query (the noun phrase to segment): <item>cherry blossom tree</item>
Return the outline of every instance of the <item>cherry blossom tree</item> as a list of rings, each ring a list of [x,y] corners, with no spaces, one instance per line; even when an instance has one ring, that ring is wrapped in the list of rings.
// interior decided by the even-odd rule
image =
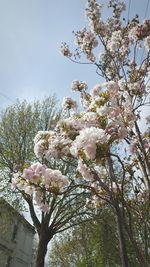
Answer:
[[[74,159],[78,161],[77,176],[81,177],[83,182],[82,187],[92,193],[86,203],[102,209],[105,203],[109,204],[115,216],[120,250],[120,256],[123,267],[130,266],[127,249],[127,236],[131,243],[140,266],[148,267],[150,263],[149,247],[150,243],[149,231],[150,227],[149,222],[150,210],[149,206],[150,200],[150,187],[149,136],[148,125],[150,121],[150,116],[142,116],[143,109],[150,104],[149,99],[150,45],[150,20],[139,21],[138,15],[131,20],[124,19],[122,14],[125,9],[125,5],[123,1],[112,0],[108,1],[108,7],[112,10],[112,14],[106,21],[102,21],[102,6],[95,0],[88,0],[86,11],[88,26],[74,33],[76,49],[72,51],[66,43],[62,44],[61,51],[64,56],[75,62],[81,62],[82,58],[88,63],[94,65],[100,78],[100,83],[95,85],[89,92],[87,82],[73,80],[72,91],[80,93],[81,111],[77,113],[77,103],[68,96],[63,101],[63,110],[69,110],[69,117],[60,120],[52,131],[38,132],[34,140],[35,145],[34,150],[37,157],[48,161],[53,160],[70,161]],[[46,219],[50,211],[45,192],[61,194],[69,184],[68,178],[59,171],[48,168],[42,164],[37,163],[24,169],[22,173],[14,173],[13,186],[22,190],[28,195],[32,194],[37,204],[43,211]],[[99,46],[101,50],[100,56],[96,56]],[[146,125],[143,131],[141,122]]]
[[[22,212],[25,201],[28,207],[38,237],[37,252],[35,258],[35,267],[43,267],[48,244],[56,234],[64,231],[77,224],[90,219],[90,211],[85,208],[86,196],[90,194],[83,189],[78,189],[78,183],[75,184],[73,178],[76,167],[76,162],[72,160],[68,162],[54,160],[46,161],[46,159],[37,159],[34,153],[34,145],[41,136],[45,135],[45,131],[53,128],[60,116],[60,111],[57,107],[57,102],[55,97],[47,97],[42,102],[36,101],[32,104],[25,101],[16,103],[2,112],[0,119],[0,161],[1,177],[0,190],[4,197],[9,202],[17,209]],[[7,226],[10,222],[6,218],[5,223],[1,227],[7,230]],[[41,130],[35,138],[34,137],[37,131]]]
[[[149,266],[150,260],[148,251],[149,239],[149,214],[150,182],[149,177],[150,173],[149,152],[149,130],[148,125],[150,121],[150,117],[143,118],[141,114],[145,107],[149,105],[149,82],[150,60],[150,20],[144,20],[141,24],[137,16],[131,20],[126,21],[122,14],[126,7],[124,2],[112,0],[108,1],[108,7],[112,9],[112,16],[105,21],[102,20],[102,7],[96,0],[89,0],[86,10],[86,15],[88,22],[88,27],[75,32],[75,44],[77,48],[73,53],[65,42],[61,48],[62,54],[71,60],[79,63],[83,55],[90,62],[96,66],[96,71],[99,76],[104,79],[104,83],[95,85],[89,93],[87,90],[87,85],[85,82],[73,81],[71,90],[80,92],[81,100],[83,111],[70,117],[60,124],[59,131],[66,134],[72,141],[70,148],[70,152],[72,156],[78,158],[78,170],[82,177],[89,182],[93,195],[93,201],[95,205],[102,205],[106,202],[110,203],[116,216],[122,266],[129,266],[128,257],[126,247],[125,232],[126,232],[135,250],[138,259],[141,266]],[[98,59],[94,53],[94,48],[98,48],[99,45],[102,49],[101,53]],[[70,107],[68,101],[64,108],[72,108],[76,105],[70,99]],[[142,130],[141,123],[144,119],[146,131]],[[145,229],[145,234],[141,229]]]
[[[85,221],[90,220],[90,213],[85,207],[85,199],[89,193],[84,190],[78,189],[78,185],[74,183],[72,178],[73,172],[69,169],[67,165],[63,164],[59,164],[55,163],[56,169],[50,168],[45,165],[38,162],[32,164],[28,167],[23,165],[23,171],[21,174],[21,169],[14,173],[12,181],[12,189],[17,190],[21,193],[24,199],[27,203],[29,207],[30,214],[38,236],[38,242],[36,255],[34,265],[34,267],[44,267],[44,262],[47,251],[47,247],[49,243],[55,235],[64,231],[68,229]],[[70,172],[70,176],[68,179],[65,174],[69,174]]]

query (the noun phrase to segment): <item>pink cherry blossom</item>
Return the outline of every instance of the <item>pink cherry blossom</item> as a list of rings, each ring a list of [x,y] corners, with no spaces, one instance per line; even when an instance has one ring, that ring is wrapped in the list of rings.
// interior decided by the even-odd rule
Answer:
[[[92,160],[95,158],[96,154],[97,145],[100,143],[102,143],[102,144],[108,141],[109,137],[110,136],[106,135],[104,130],[94,127],[89,127],[91,128],[86,128],[80,131],[80,134],[76,137],[75,141],[73,141],[70,151],[73,156],[77,156],[79,155],[81,150],[83,149],[84,152],[87,157]]]
[[[77,104],[75,100],[74,102],[73,98],[72,100],[71,97],[64,97],[63,100],[62,105],[63,109],[73,109],[77,108]]]
[[[94,177],[94,176],[89,169],[86,164],[83,163],[83,160],[79,159],[78,161],[78,165],[77,169],[80,174],[81,174],[84,179],[88,181],[92,181]]]

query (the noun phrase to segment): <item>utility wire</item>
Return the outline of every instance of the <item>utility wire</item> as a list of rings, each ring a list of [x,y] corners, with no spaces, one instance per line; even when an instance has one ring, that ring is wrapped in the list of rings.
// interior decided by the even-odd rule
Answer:
[[[148,10],[150,2],[150,0],[148,0],[147,3],[145,11],[144,18],[143,20],[145,20],[145,19],[147,15]],[[143,49],[140,62],[142,62],[144,55],[145,51],[145,47],[143,47]]]
[[[131,0],[129,0],[128,10],[127,17],[127,23],[129,20],[130,12],[131,4]]]
[[[13,103],[14,103],[14,101],[6,95],[1,92],[0,93],[1,97],[2,96]]]
[[[149,6],[150,0],[148,0],[147,3],[145,12],[144,16],[144,20],[146,18]]]

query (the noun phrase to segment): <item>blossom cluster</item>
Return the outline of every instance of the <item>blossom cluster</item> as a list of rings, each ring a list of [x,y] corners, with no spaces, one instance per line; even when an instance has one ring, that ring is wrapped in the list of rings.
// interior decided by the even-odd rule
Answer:
[[[79,91],[80,92],[87,89],[87,84],[83,81],[74,80],[72,83],[72,86],[71,84],[72,91]]]
[[[150,36],[150,20],[144,20],[143,24],[137,26],[136,30],[136,34],[138,39],[142,39],[148,36]]]
[[[126,6],[124,2],[124,1],[109,0],[109,2],[108,7],[112,7],[113,9],[113,16],[118,19],[119,19],[123,11],[126,10]]]
[[[96,3],[98,2],[94,0],[90,0],[89,2],[88,0],[88,7],[86,9],[86,16],[89,22],[89,26],[92,32],[97,33],[95,34],[99,34],[103,32],[104,30],[104,24],[102,20],[100,19],[101,17],[101,8],[102,8],[100,4]]]
[[[66,43],[62,43],[61,50],[62,51],[60,51],[63,56],[70,57],[72,56],[72,54],[70,50],[68,45]]]
[[[78,136],[76,138],[72,143],[71,149],[71,154],[76,157],[80,155],[83,152],[89,160],[94,160],[96,156],[96,152],[98,145],[99,144],[103,144],[107,143],[109,139],[109,135],[105,133],[106,132],[102,129],[101,129],[94,127],[89,127],[91,128],[87,128],[80,131]]]
[[[128,44],[129,44],[129,40],[127,35],[123,35],[125,34],[120,30],[115,30],[117,31],[113,31],[113,32],[110,39],[107,44],[107,49],[110,50],[111,53],[117,52],[118,54],[118,50],[120,55],[120,56],[124,56],[128,54],[129,49]]]
[[[53,156],[55,159],[59,159],[62,155],[66,155],[70,154],[70,150],[69,149],[71,142],[71,140],[67,137],[65,133],[56,133],[56,131],[46,131],[46,135],[45,132],[41,131],[39,131],[35,137],[34,140],[34,144],[35,144],[34,148],[34,152],[37,157],[40,158],[44,157],[48,160],[50,160]]]
[[[81,29],[82,30],[76,32],[75,35],[75,44],[79,47],[82,52],[83,50],[85,54],[87,58],[87,59],[93,62],[94,62],[96,58],[95,57],[92,51],[94,48],[98,46],[98,42],[95,35],[92,31],[87,31],[86,28],[85,28]]]
[[[62,106],[64,110],[69,109],[76,109],[77,108],[77,104],[76,101],[75,101],[70,97],[64,97],[62,104]]]
[[[146,36],[145,42],[145,46],[148,52],[149,50],[150,52],[150,34],[147,38]]]
[[[48,205],[46,201],[44,200],[44,196],[46,192],[51,192],[55,194],[57,194],[62,191],[65,187],[69,185],[69,181],[67,177],[63,175],[62,174],[59,170],[54,170],[47,167],[47,166],[38,162],[33,164],[27,168],[24,169],[22,173],[17,172],[13,174],[12,183],[12,188],[14,189],[18,188],[20,191],[24,191],[27,194],[34,197],[34,199],[39,207],[42,211],[47,212],[48,210]]]

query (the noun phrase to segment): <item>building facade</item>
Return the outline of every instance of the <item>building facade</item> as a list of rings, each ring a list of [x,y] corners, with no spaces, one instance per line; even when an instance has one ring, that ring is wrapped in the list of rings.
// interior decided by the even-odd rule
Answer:
[[[30,225],[28,221],[9,205],[5,200],[1,199],[0,200],[0,267],[32,267],[33,245],[34,236],[35,232],[34,227]]]

